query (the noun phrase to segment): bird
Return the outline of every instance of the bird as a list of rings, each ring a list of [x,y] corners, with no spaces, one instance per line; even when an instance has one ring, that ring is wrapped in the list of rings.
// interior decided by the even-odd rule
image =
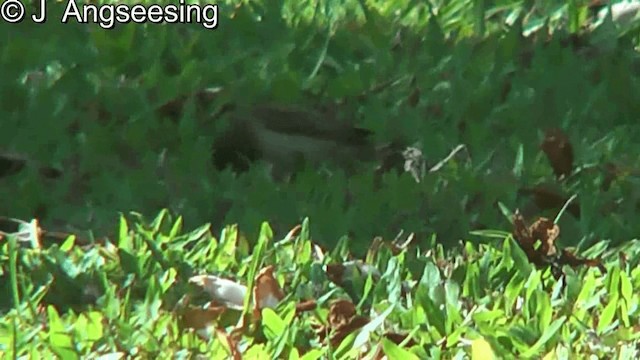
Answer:
[[[260,104],[251,106],[239,107],[229,114],[227,127],[214,139],[213,150],[213,164],[218,169],[231,168],[238,172],[246,171],[255,161],[263,161],[271,166],[273,174],[277,177],[285,177],[300,169],[305,163],[317,166],[327,163],[336,165],[347,171],[353,171],[359,162],[375,160],[376,148],[372,140],[373,131],[340,120],[330,112],[289,105],[269,104]]]

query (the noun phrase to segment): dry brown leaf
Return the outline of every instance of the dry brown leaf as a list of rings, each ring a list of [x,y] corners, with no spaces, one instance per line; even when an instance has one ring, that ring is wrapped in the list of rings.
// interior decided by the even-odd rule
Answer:
[[[554,256],[557,252],[554,242],[558,239],[560,231],[559,226],[549,219],[545,218],[540,218],[532,224],[529,229],[531,236],[534,240],[539,239],[543,242],[539,250],[545,256]]]
[[[559,226],[552,221],[546,218],[540,218],[534,222],[531,226],[527,227],[523,217],[518,210],[514,214],[514,227],[513,236],[516,241],[523,250],[531,263],[539,267],[550,265],[552,268],[552,272],[557,279],[562,273],[562,266],[567,265],[573,267],[581,265],[592,266],[598,267],[603,272],[607,271],[606,270],[599,259],[588,259],[576,257],[573,253],[566,249],[558,250],[555,243],[559,236],[560,232]],[[536,246],[537,241],[540,241],[540,246]]]
[[[335,329],[348,323],[356,314],[356,308],[354,304],[348,300],[342,299],[335,301],[331,304],[328,317],[328,321],[330,328]]]
[[[369,318],[357,315],[355,305],[348,300],[338,300],[331,305],[328,318],[330,329],[333,329],[333,333],[330,340],[332,346],[338,346],[349,334],[365,325],[369,322]]]
[[[328,325],[319,327],[317,333],[321,341],[325,340],[330,333],[331,335],[329,341],[332,346],[336,347],[351,333],[367,324],[370,320],[369,317],[357,315],[355,306],[351,301],[342,299],[335,301],[331,304],[327,321],[328,321]]]
[[[315,310],[317,308],[317,304],[315,300],[307,300],[296,304],[296,314],[298,315],[304,312],[307,312]]]
[[[576,267],[582,265],[590,267],[596,267],[600,269],[605,274],[606,270],[600,258],[592,259],[581,258],[576,256],[575,254],[566,249],[563,249],[559,259],[559,262],[564,265],[568,265],[572,267]]]
[[[339,346],[344,339],[350,334],[356,330],[357,330],[368,324],[370,320],[368,317],[364,316],[357,315],[352,318],[349,322],[335,329],[331,337],[330,342],[333,347]]]
[[[188,328],[198,330],[206,329],[207,327],[212,326],[219,317],[226,309],[224,306],[211,304],[207,307],[193,306],[188,306],[180,311],[180,325],[184,328]]]
[[[522,246],[528,248],[533,246],[533,240],[531,239],[531,235],[522,215],[520,213],[518,209],[514,214],[514,230],[513,235],[517,242]]]
[[[285,296],[284,292],[274,277],[273,273],[274,267],[272,266],[267,266],[260,271],[255,280],[255,286],[253,290],[254,308],[254,315],[256,319],[260,319],[260,311],[265,308],[275,308]]]
[[[546,218],[540,218],[529,227],[526,226],[524,219],[517,210],[514,216],[514,237],[532,263],[538,266],[544,266],[547,262],[547,257],[552,256],[556,254],[556,249],[554,243],[557,239],[559,234],[559,227],[550,220]],[[541,242],[540,247],[536,248],[536,243],[538,240]]]
[[[573,171],[574,155],[573,148],[567,135],[560,128],[553,128],[547,130],[543,141],[541,145],[541,148],[546,155],[555,174],[558,178],[567,177]]]

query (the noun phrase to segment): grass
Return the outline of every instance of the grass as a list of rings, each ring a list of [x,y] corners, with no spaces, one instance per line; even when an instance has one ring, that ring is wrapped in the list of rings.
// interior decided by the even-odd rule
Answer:
[[[220,2],[220,26],[211,32],[198,25],[120,25],[106,32],[97,26],[49,21],[45,25],[0,23],[0,32],[7,40],[0,47],[1,214],[28,221],[0,220],[0,287],[6,296],[0,297],[0,351],[7,357],[81,358],[108,354],[146,358],[210,356],[228,358],[236,348],[247,358],[353,358],[358,353],[384,353],[390,358],[486,358],[488,348],[500,358],[636,357],[638,230],[638,134],[639,94],[638,22],[622,29],[606,22],[592,31],[584,31],[591,21],[586,1],[540,2],[449,1],[280,1]],[[430,169],[457,148],[463,149],[416,184],[410,174],[389,171],[375,188],[372,163],[351,177],[336,169],[331,177],[306,168],[291,182],[274,182],[259,163],[241,174],[213,169],[210,150],[223,125],[202,114],[217,111],[229,104],[281,103],[306,107],[332,103],[359,125],[373,131],[377,144],[397,139],[419,146]],[[554,220],[563,207],[557,248],[576,247],[576,255],[601,261],[605,268],[564,265],[561,277],[547,264],[533,266],[532,252],[544,251],[545,261],[558,261],[544,246],[513,236],[512,213],[519,208],[529,222],[543,216]],[[192,284],[199,273],[229,278],[245,289],[241,310],[234,310]],[[274,288],[274,279],[285,295],[274,309],[251,305],[266,295],[245,290]],[[191,94],[209,86],[225,90],[202,109]],[[187,96],[183,109],[177,113],[162,111],[163,105]],[[560,128],[565,141],[548,146],[550,128]],[[60,17],[63,5],[49,5],[50,18]],[[214,323],[213,339],[208,341],[201,331]],[[411,238],[408,247],[391,241],[402,231],[399,242]],[[378,271],[352,264],[359,258]],[[301,310],[311,300],[314,310]],[[152,222],[144,218],[162,211]]]
[[[582,252],[587,257],[602,257],[606,270],[565,267],[565,273],[558,282],[548,269],[534,267],[510,234],[484,234],[486,241],[479,246],[467,241],[449,252],[434,240],[423,250],[382,242],[368,249],[366,259],[371,268],[350,266],[346,242],[323,252],[309,238],[310,222],[305,220],[299,228],[281,239],[275,238],[268,224],[263,224],[258,244],[253,250],[235,226],[226,227],[216,239],[207,225],[191,231],[182,230],[182,218],[173,218],[164,210],[151,222],[121,218],[118,237],[100,246],[84,248],[74,244],[74,237],[46,249],[17,249],[12,237],[3,246],[6,257],[6,286],[15,286],[14,298],[3,298],[4,315],[0,335],[4,356],[57,357],[69,359],[102,355],[171,358],[192,358],[198,354],[229,359],[232,345],[247,358],[354,358],[357,354],[373,356],[380,345],[390,358],[456,358],[461,357],[488,358],[489,353],[473,353],[487,344],[501,358],[582,358],[588,356],[626,358],[637,357],[638,285],[639,281],[637,266],[640,244],[635,240],[615,249],[604,242]],[[275,269],[272,279],[283,291],[283,297],[276,307],[261,309],[261,322],[248,313],[252,320],[242,325],[242,312],[228,306],[214,313],[223,298],[214,296],[214,301],[191,288],[189,279],[199,274],[216,274],[250,287],[259,270],[270,266]],[[334,302],[344,298],[354,305],[357,316],[369,317],[362,330],[344,336],[343,342],[324,341],[317,327],[321,326],[333,336],[343,331],[328,314]],[[295,311],[311,301],[315,306],[309,311]],[[206,326],[217,326],[219,331],[207,336]],[[248,300],[267,295],[249,292]],[[238,330],[241,332],[230,340],[224,338]],[[398,347],[394,340],[412,345]]]

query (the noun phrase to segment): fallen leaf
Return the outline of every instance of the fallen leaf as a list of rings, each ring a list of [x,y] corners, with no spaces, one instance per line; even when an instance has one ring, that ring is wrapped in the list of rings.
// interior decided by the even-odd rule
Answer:
[[[331,328],[335,329],[348,323],[356,314],[356,307],[351,301],[344,299],[333,301],[330,307],[328,318],[328,323]]]
[[[566,249],[563,249],[561,254],[559,260],[563,265],[565,264],[574,267],[578,266],[583,265],[590,267],[597,267],[601,272],[606,273],[606,269],[602,263],[601,259],[598,258],[594,259],[589,259],[577,257],[575,254]]]
[[[543,141],[541,145],[541,148],[546,155],[555,174],[559,178],[566,177],[571,174],[573,168],[574,158],[573,148],[567,135],[560,128],[553,128],[547,130]]]
[[[554,256],[557,252],[554,242],[558,239],[560,231],[559,226],[549,219],[545,218],[540,218],[530,226],[530,231],[532,239],[540,239],[542,243],[539,251],[546,256]]]
[[[559,226],[552,221],[546,218],[540,218],[534,222],[531,226],[527,227],[523,217],[517,209],[512,220],[514,225],[513,236],[518,244],[526,254],[530,262],[538,267],[551,266],[552,273],[558,279],[562,274],[562,266],[567,265],[573,267],[581,265],[592,266],[598,267],[603,272],[607,271],[606,270],[599,259],[587,259],[578,257],[567,249],[558,250],[555,244],[559,236],[560,232]]]
[[[254,316],[256,319],[260,319],[261,310],[265,308],[275,308],[285,296],[284,292],[273,275],[274,266],[267,266],[260,271],[255,280],[255,286],[253,290],[254,308]]]
[[[367,324],[370,320],[368,317],[357,315],[356,308],[354,304],[351,301],[344,299],[333,301],[330,307],[326,326],[321,326],[316,330],[320,341],[325,341],[328,335],[331,335],[329,341],[332,346],[336,347],[351,333]]]
[[[183,328],[189,328],[197,330],[204,330],[212,326],[219,317],[227,309],[223,306],[218,306],[211,304],[205,307],[189,305],[185,308],[180,310],[180,323]],[[199,332],[199,335],[203,336],[203,334]]]
[[[356,315],[347,323],[338,328],[335,329],[331,337],[330,342],[333,347],[339,346],[344,339],[350,334],[368,324],[370,320],[368,317],[364,316]]]
[[[315,310],[317,308],[317,304],[315,300],[307,300],[296,304],[296,314],[298,315],[304,312],[307,312]]]
[[[548,263],[547,258],[556,254],[556,249],[554,243],[557,239],[559,235],[559,227],[550,220],[546,218],[540,218],[535,222],[531,226],[527,227],[523,217],[518,210],[514,215],[514,237],[527,256],[530,262],[538,266],[542,266]],[[536,248],[537,241],[541,242],[540,247]]]

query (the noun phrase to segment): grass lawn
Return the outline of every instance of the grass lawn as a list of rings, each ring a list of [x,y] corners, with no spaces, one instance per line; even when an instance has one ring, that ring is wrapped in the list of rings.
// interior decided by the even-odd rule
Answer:
[[[98,24],[61,23],[68,1],[48,3],[46,24],[0,22],[0,173],[0,295],[0,353],[2,358],[369,359],[513,359],[640,358],[639,234],[640,186],[640,28],[638,0],[612,6],[612,16],[606,17],[608,2],[577,0],[561,3],[546,1],[222,0],[217,3],[218,27],[212,30],[200,24],[117,24],[107,31]]]

